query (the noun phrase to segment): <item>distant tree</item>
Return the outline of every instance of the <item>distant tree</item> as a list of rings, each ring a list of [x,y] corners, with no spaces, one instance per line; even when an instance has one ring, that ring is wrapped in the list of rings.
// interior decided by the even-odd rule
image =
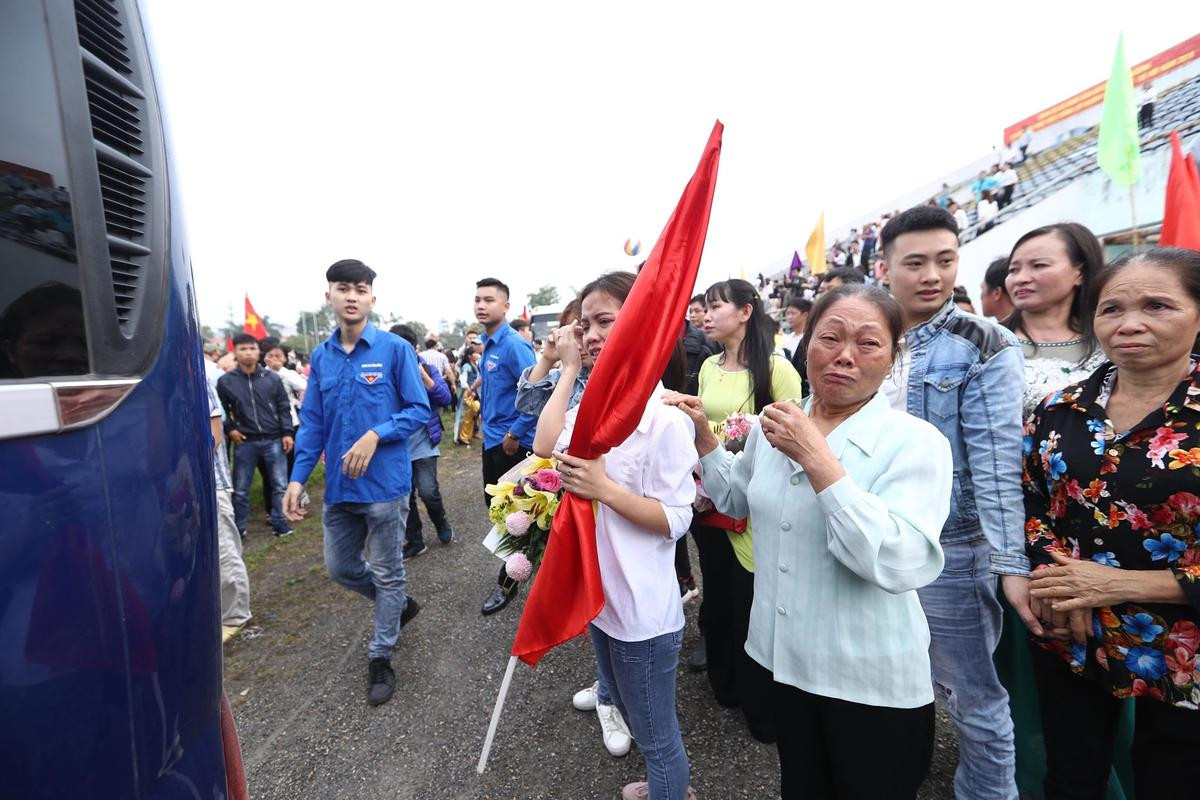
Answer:
[[[208,341],[218,337],[216,333],[209,325],[201,325],[200,332],[201,337],[204,341]]]
[[[274,338],[281,339],[282,337],[282,330],[278,323],[271,320],[268,315],[261,315],[261,321],[269,336]]]
[[[557,287],[553,285],[547,285],[528,295],[528,302],[530,307],[549,305],[553,305],[559,302],[559,295]]]
[[[455,349],[461,346],[465,340],[465,335],[470,328],[470,324],[465,320],[460,320],[455,321],[452,325],[443,328],[439,335],[442,342],[448,349]]]
[[[283,346],[300,354],[309,354],[316,343],[312,337],[301,334],[296,334],[282,339]]]
[[[415,333],[419,342],[423,345],[424,339],[428,332],[428,328],[421,322],[415,320],[411,320],[405,322]]]

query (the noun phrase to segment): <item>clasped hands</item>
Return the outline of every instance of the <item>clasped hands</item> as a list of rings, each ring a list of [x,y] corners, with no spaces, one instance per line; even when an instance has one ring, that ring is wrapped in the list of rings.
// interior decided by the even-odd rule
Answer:
[[[1006,597],[1034,636],[1085,643],[1093,628],[1093,610],[1098,607],[1110,606],[1128,600],[1120,586],[1124,571],[1088,560],[1074,559],[1057,552],[1050,552],[1056,564],[1037,569],[1028,578],[1020,576],[1004,576],[1003,585]]]

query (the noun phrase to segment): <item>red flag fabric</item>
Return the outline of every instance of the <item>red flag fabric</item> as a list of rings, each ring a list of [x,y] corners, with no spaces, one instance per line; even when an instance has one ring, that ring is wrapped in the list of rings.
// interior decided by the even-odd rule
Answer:
[[[1200,180],[1190,156],[1184,157],[1178,133],[1174,130],[1171,135],[1172,156],[1168,177],[1163,220],[1159,242],[1161,246],[1181,247],[1200,250]]]
[[[260,318],[255,311],[247,295],[245,296],[244,323],[243,331],[259,339],[267,337],[268,333]]]
[[[596,458],[623,442],[634,430],[681,334],[682,323],[696,280],[711,210],[724,127],[718,120],[713,129],[698,166],[654,248],[638,276],[589,379],[569,447],[570,453],[586,459]],[[581,634],[603,608],[604,600],[595,539],[595,516],[591,502],[566,493],[554,517],[551,534],[537,578],[529,593],[511,653],[533,667],[552,648]]]

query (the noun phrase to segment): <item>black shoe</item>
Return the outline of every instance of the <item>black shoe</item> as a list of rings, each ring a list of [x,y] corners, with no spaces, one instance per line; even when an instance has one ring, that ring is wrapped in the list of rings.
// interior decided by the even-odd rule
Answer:
[[[274,536],[277,538],[281,538],[289,536],[294,533],[294,529],[289,529],[282,531],[274,531]]]
[[[690,671],[695,672],[701,672],[706,671],[707,664],[706,657],[706,645],[705,638],[702,634],[687,659],[687,666]]]
[[[367,697],[368,705],[377,706],[389,701],[394,693],[396,678],[388,658],[379,657],[370,659],[369,666],[369,679]]]
[[[400,622],[402,628],[418,614],[421,608],[420,604],[412,596],[406,596],[406,604],[401,616]]]
[[[439,541],[443,544],[450,544],[454,538],[454,534],[452,530],[447,529],[446,531],[438,533]]]
[[[426,552],[428,548],[424,543],[406,543],[403,548],[403,558],[406,560],[416,557]]]
[[[486,616],[496,613],[504,609],[516,595],[518,590],[515,582],[512,587],[507,590],[503,587],[497,585],[493,590],[482,606],[481,613]]]

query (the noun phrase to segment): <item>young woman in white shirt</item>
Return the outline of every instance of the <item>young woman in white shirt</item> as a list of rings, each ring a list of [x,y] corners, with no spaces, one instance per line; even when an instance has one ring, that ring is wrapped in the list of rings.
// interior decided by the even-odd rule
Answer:
[[[539,419],[534,448],[537,455],[558,457],[565,489],[584,499],[596,500],[596,539],[606,605],[589,627],[600,675],[629,726],[646,762],[648,781],[628,784],[621,793],[624,800],[683,800],[696,797],[688,785],[689,767],[679,728],[675,700],[677,664],[683,636],[684,616],[674,572],[675,541],[689,529],[695,492],[692,470],[695,460],[693,425],[687,416],[661,402],[665,389],[660,385],[651,396],[634,433],[606,455],[589,461],[566,454],[579,405],[567,410],[573,381],[560,380]],[[577,334],[583,352],[597,360],[636,278],[632,273],[616,272],[601,276],[582,290],[580,324]]]

